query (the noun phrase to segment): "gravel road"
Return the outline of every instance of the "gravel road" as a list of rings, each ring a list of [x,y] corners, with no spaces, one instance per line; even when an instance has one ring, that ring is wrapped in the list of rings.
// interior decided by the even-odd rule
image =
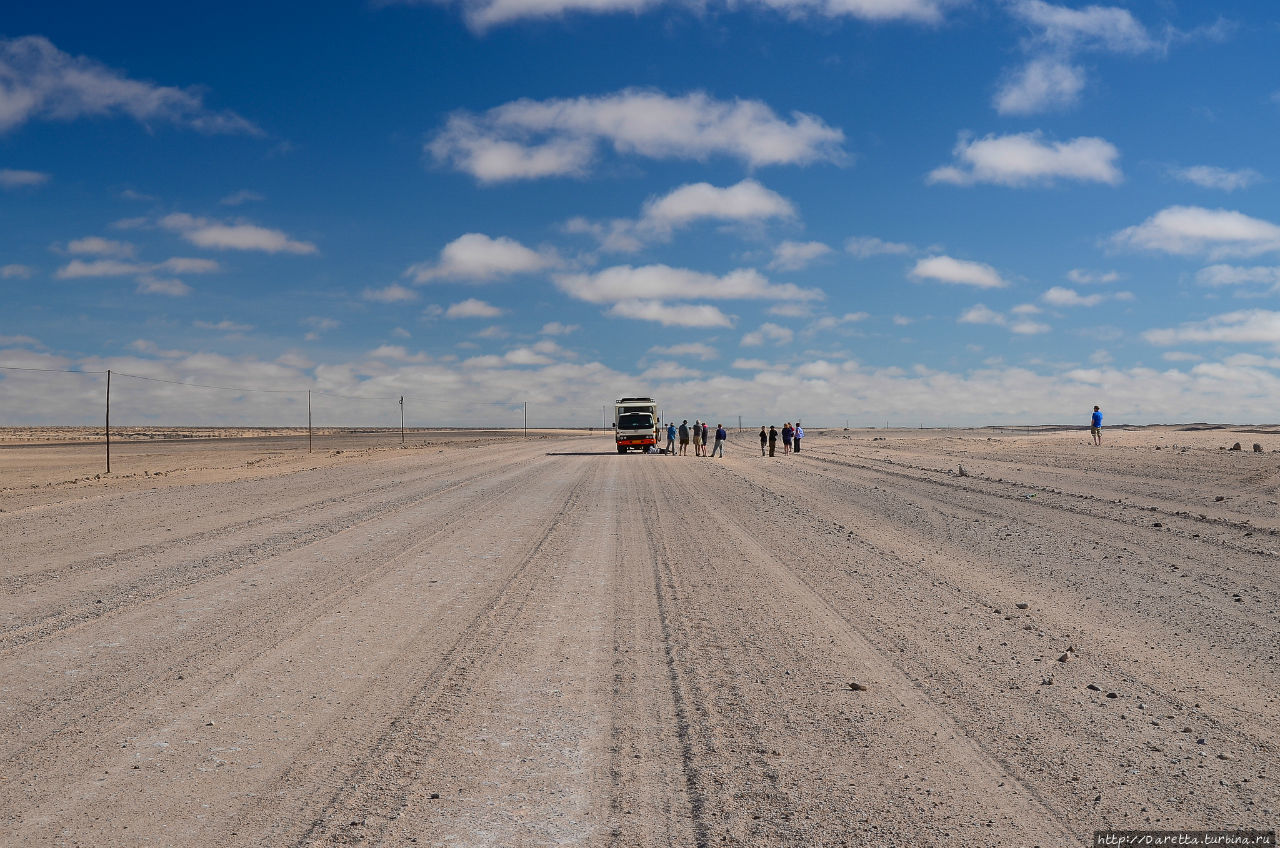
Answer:
[[[1271,453],[1221,452],[1187,434],[1185,446],[1109,433],[1107,447],[1091,450],[1080,435],[988,440],[947,434],[883,439],[812,431],[800,456],[759,457],[752,432],[731,439],[727,459],[616,455],[607,437],[491,438],[249,462],[202,476],[189,449],[179,472],[0,495],[0,845],[835,846],[1084,846],[1095,828],[1274,827],[1278,817],[1280,593],[1276,460]]]

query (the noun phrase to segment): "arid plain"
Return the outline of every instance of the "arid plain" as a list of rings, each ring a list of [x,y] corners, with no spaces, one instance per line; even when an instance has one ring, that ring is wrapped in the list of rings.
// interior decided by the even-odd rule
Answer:
[[[105,476],[100,446],[32,432],[6,432],[0,454],[0,841],[7,845],[884,846],[1083,846],[1096,828],[1274,827],[1280,807],[1278,665],[1280,643],[1280,432],[1265,429],[1109,428],[1099,449],[1081,431],[811,431],[801,455],[761,458],[754,432],[731,433],[726,459],[615,454],[609,433],[458,432],[322,436],[312,454],[297,434],[119,443]]]

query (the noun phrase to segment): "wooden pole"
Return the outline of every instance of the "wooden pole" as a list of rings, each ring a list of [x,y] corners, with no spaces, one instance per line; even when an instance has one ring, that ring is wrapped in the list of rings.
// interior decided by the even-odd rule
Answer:
[[[527,438],[527,401],[522,402],[523,410],[523,422],[524,438]]]
[[[111,370],[107,369],[106,395],[105,431],[106,463],[106,472],[110,473],[111,469],[110,454],[110,396]]]
[[[402,446],[405,442],[404,406],[404,399],[401,395],[399,400],[400,410],[401,424]]]
[[[307,395],[308,433],[308,449],[309,453],[312,452],[312,422],[311,399],[311,391],[307,390]]]

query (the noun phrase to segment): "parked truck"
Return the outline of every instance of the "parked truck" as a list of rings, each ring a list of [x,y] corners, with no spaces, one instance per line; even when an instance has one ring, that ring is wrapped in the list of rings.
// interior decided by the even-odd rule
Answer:
[[[656,401],[648,397],[625,397],[615,401],[615,437],[618,454],[624,454],[633,448],[646,453],[658,440],[658,432],[661,425],[661,417]]]

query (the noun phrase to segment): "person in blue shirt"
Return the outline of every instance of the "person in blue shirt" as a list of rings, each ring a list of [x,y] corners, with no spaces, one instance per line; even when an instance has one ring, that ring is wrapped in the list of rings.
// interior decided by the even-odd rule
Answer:
[[[793,429],[793,449],[795,453],[799,453],[801,449],[801,439],[803,438],[804,434],[800,421],[798,419]]]
[[[676,427],[673,422],[669,422],[667,429],[667,440],[666,451],[667,455],[674,455],[676,451],[675,442],[677,432]]]
[[[1090,430],[1094,446],[1100,446],[1102,442],[1101,432],[1103,416],[1099,406],[1095,405],[1091,418]]]
[[[722,424],[718,424],[715,433],[715,440],[713,449],[711,455],[713,457],[719,454],[720,458],[723,458],[723,447],[724,443],[727,438],[727,432]]]

